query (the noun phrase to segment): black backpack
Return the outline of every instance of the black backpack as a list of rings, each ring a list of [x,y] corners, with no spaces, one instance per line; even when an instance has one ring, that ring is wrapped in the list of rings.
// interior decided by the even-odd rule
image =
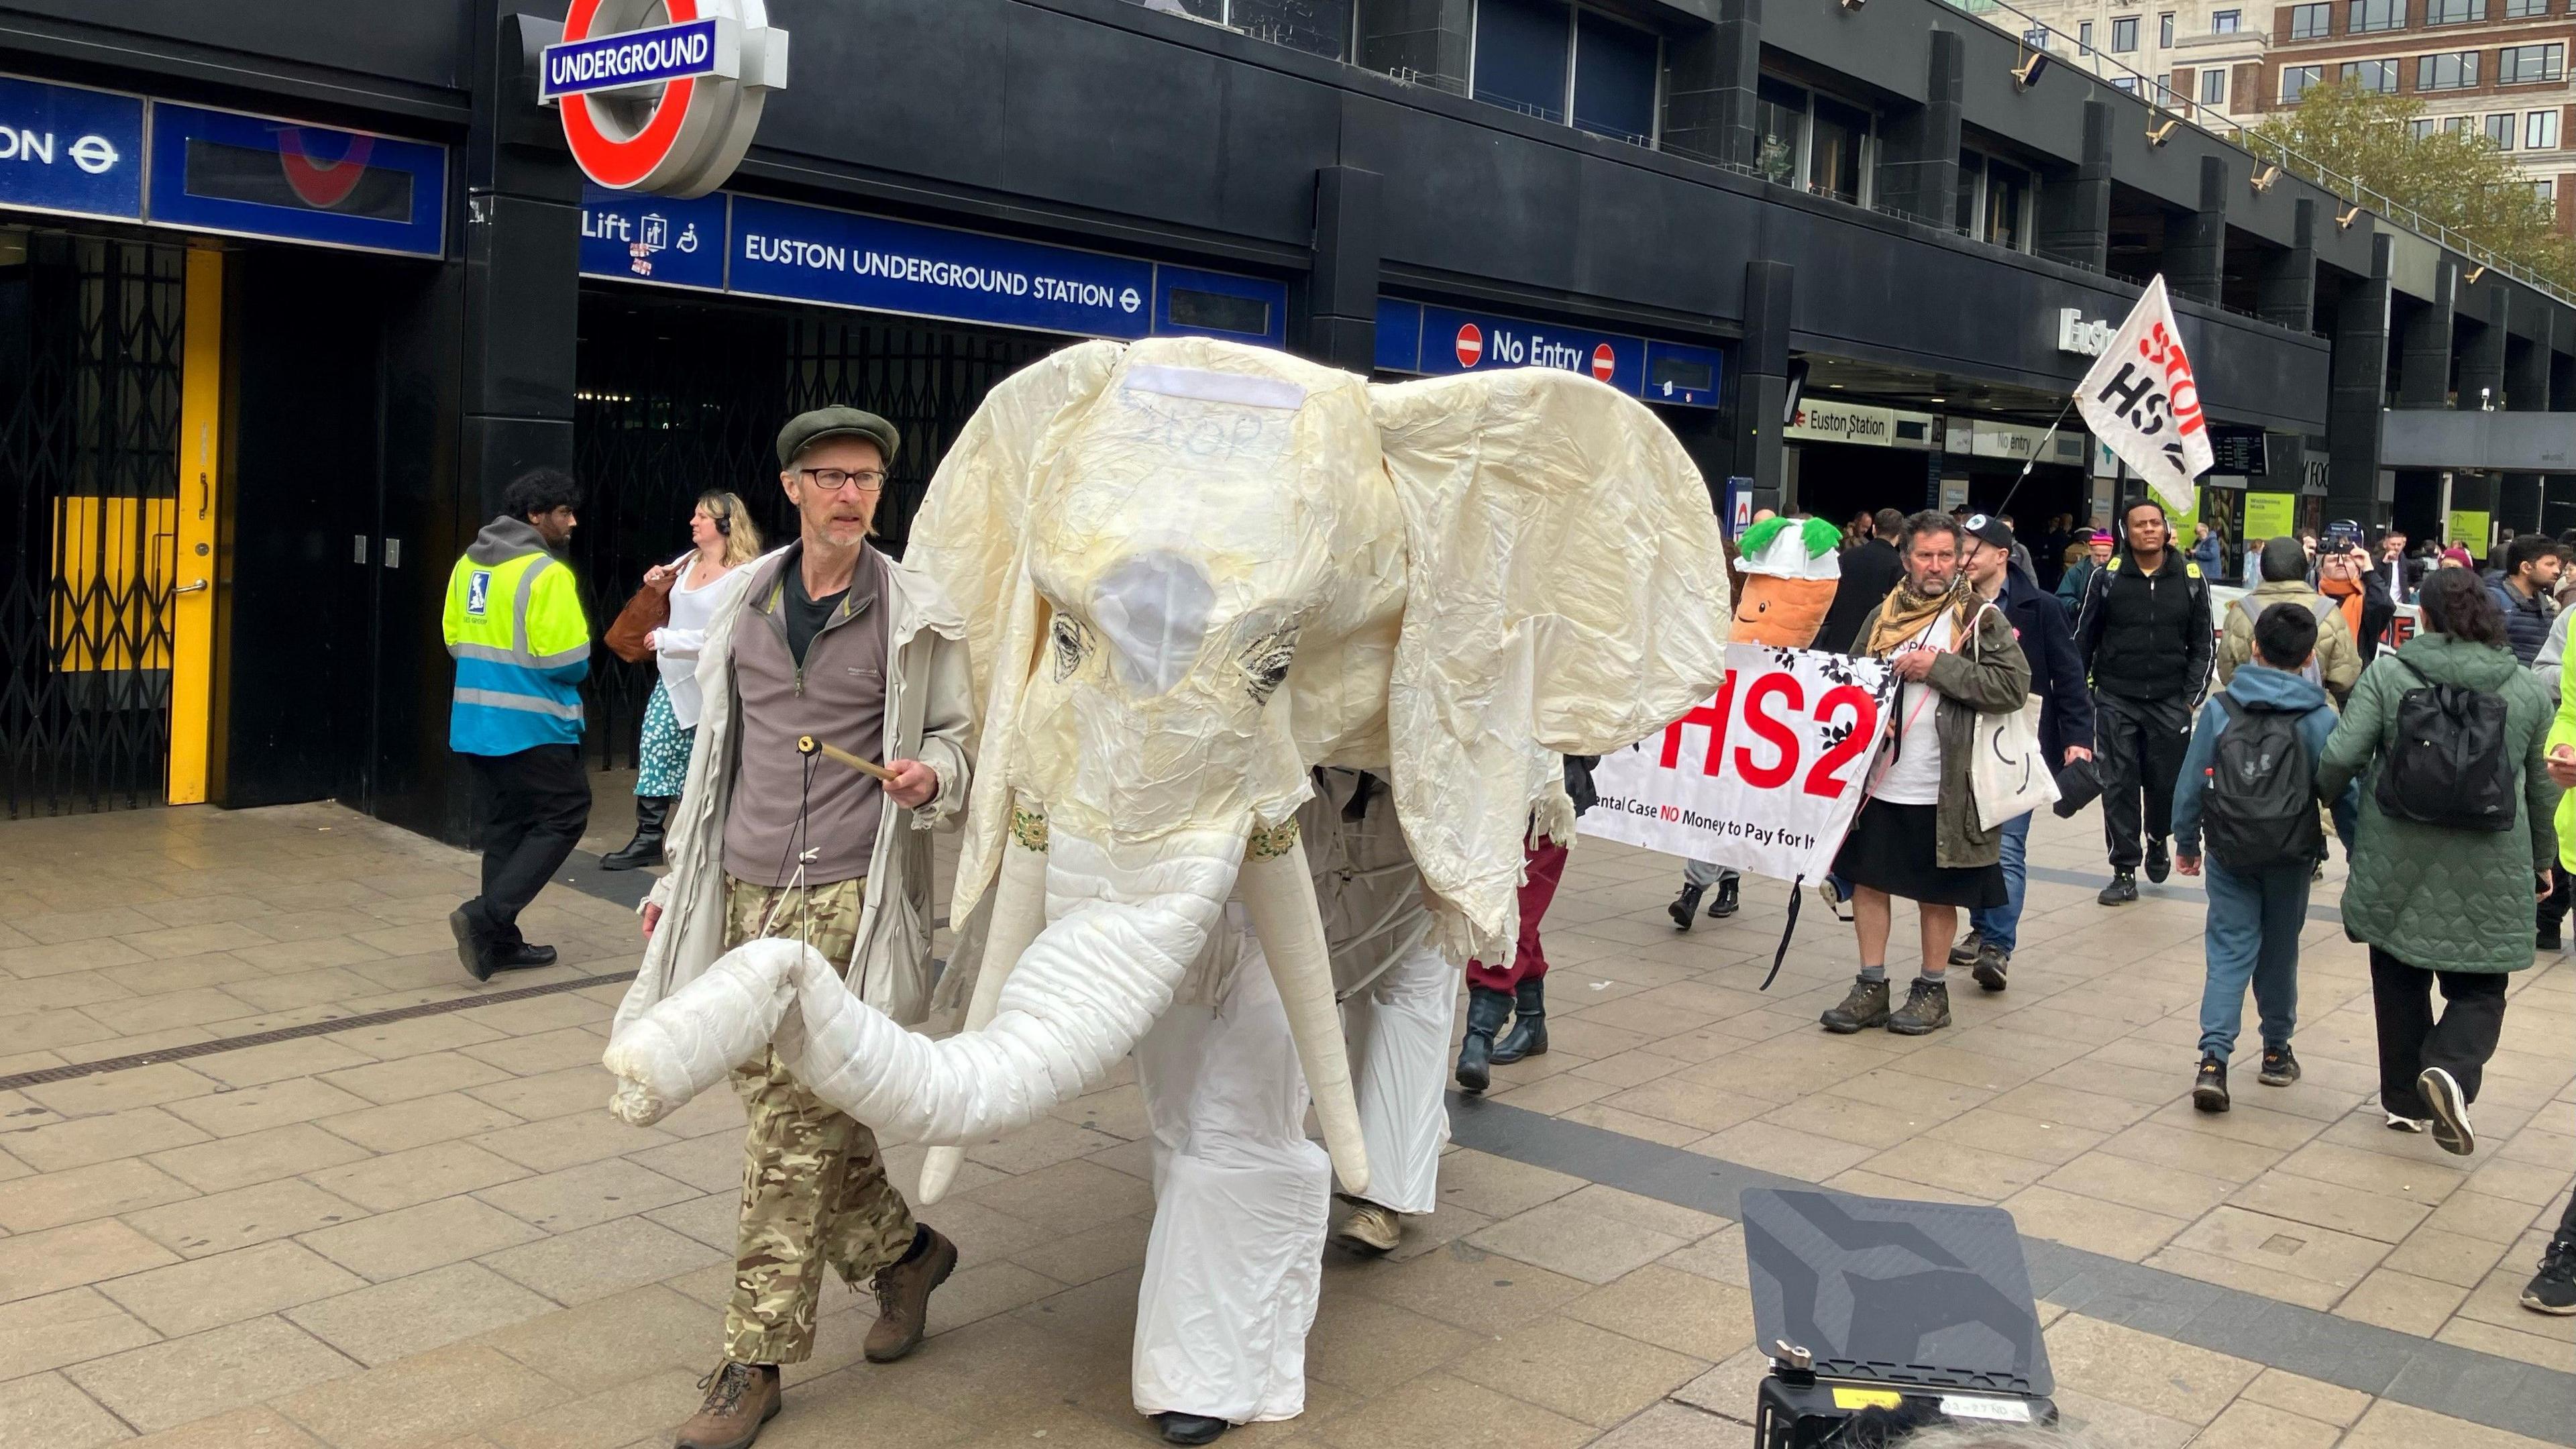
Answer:
[[[2499,695],[2460,686],[2429,683],[2409,662],[2392,655],[2420,683],[2400,697],[2395,740],[2375,782],[2374,797],[2381,812],[2394,818],[2460,830],[2499,833],[2511,830],[2518,816],[2513,763],[2505,746],[2506,703]]]
[[[2293,862],[2304,864],[2322,858],[2326,849],[2314,785],[2314,767],[2298,731],[2301,714],[2243,703],[2222,692],[2215,697],[2227,719],[2218,737],[2203,812],[2203,832],[2210,855],[2231,870],[2250,873]]]

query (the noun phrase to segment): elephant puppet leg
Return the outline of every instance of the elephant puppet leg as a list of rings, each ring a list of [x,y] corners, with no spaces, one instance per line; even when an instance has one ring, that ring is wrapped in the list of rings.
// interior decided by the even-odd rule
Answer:
[[[1437,1208],[1437,1162],[1449,1135],[1445,1092],[1457,996],[1457,971],[1426,942],[1411,949],[1365,991],[1345,1003],[1360,1125],[1372,1174],[1366,1199],[1403,1214],[1428,1214]]]
[[[1330,1158],[1303,1135],[1307,1093],[1285,1014],[1258,946],[1248,940],[1216,1008],[1175,1004],[1136,1048],[1139,1083],[1154,1136],[1156,1208],[1140,1290],[1131,1372],[1135,1406],[1143,1414],[1174,1412],[1245,1422],[1291,1419],[1304,1408],[1304,1343],[1318,1303],[1331,1180]]]

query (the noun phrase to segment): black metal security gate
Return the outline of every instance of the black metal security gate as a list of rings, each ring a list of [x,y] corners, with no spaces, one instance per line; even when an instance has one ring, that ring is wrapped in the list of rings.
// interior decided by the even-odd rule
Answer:
[[[776,432],[791,415],[816,407],[844,403],[878,412],[897,425],[903,441],[876,518],[881,547],[899,556],[933,470],[986,394],[1003,377],[1065,344],[1063,339],[841,315],[691,303],[603,290],[583,294],[576,414],[576,463],[589,495],[572,548],[588,611],[601,632],[654,563],[667,562],[688,548],[687,520],[696,497],[716,488],[736,492],[773,546],[793,524],[777,480]],[[589,712],[588,744],[600,768],[634,765],[638,727],[655,676],[650,666],[628,664],[597,652],[585,694]]]
[[[0,788],[9,818],[161,803],[167,782],[179,419],[185,258],[181,248],[60,233],[0,231]]]

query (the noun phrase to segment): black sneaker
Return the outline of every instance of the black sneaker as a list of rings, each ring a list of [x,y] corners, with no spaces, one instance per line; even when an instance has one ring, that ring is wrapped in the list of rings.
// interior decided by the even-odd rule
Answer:
[[[2193,1105],[2198,1111],[2214,1114],[2230,1111],[2231,1101],[2228,1089],[2226,1064],[2213,1056],[2204,1055],[2199,1065],[2192,1094]]]
[[[1948,955],[1948,963],[1953,966],[1969,966],[1975,962],[1983,946],[1983,937],[1981,932],[1972,929],[1950,948]]]
[[[2419,1075],[2418,1088],[2431,1115],[2431,1134],[2436,1144],[2454,1155],[2472,1155],[2476,1149],[2475,1133],[2468,1116],[2468,1103],[2455,1078],[2444,1068],[2427,1068]]]
[[[2113,878],[2097,896],[2097,903],[2108,906],[2134,903],[2140,898],[2134,872],[2123,869],[2115,871]]]
[[[1730,918],[1739,908],[1739,894],[1740,876],[1731,874],[1724,877],[1718,882],[1716,895],[1709,907],[1707,914],[1714,919]]]
[[[2302,1074],[2299,1063],[2288,1045],[2264,1048],[2257,1081],[2266,1086],[2283,1087],[2297,1082]]]
[[[2159,837],[2150,840],[2147,846],[2145,860],[2145,871],[2150,882],[2162,884],[2170,875],[2171,863],[2166,841]]]
[[[1883,978],[1875,980],[1858,977],[1844,1001],[1820,1015],[1820,1023],[1830,1032],[1837,1034],[1853,1034],[1865,1029],[1885,1026],[1890,1018],[1888,982]]]
[[[1688,932],[1694,923],[1699,902],[1705,888],[1694,884],[1686,884],[1668,910],[1668,914],[1679,931]]]
[[[2545,1250],[2538,1272],[2526,1286],[2519,1301],[2526,1309],[2554,1316],[2576,1315],[2576,1241],[2558,1239],[2551,1242]]]
[[[2557,952],[2563,949],[2562,927],[2557,922],[2539,926],[2535,933],[2535,950],[2542,952]]]
[[[1892,1033],[1910,1036],[1926,1035],[1950,1024],[1951,1018],[1945,982],[1918,978],[1911,985],[1907,1003],[1889,1016],[1885,1028]]]
[[[1972,972],[1973,978],[1982,990],[1991,993],[1998,993],[2007,989],[2007,973],[2010,956],[1990,942],[1981,942]]]

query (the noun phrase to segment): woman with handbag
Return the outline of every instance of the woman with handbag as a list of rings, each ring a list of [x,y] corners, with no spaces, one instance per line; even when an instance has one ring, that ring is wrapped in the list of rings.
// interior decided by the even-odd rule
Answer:
[[[2500,607],[2474,571],[2453,568],[2429,574],[2419,594],[2421,632],[2367,667],[2317,765],[2316,788],[2328,800],[2363,777],[2357,832],[2341,909],[2347,935],[2369,947],[2383,1108],[2389,1129],[2430,1134],[2445,1151],[2467,1156],[2477,1145],[2468,1112],[2500,1037],[2509,974],[2534,964],[2532,912],[2555,852],[2553,816],[2560,790],[2548,778],[2544,748],[2552,717],[2547,697],[2508,646]],[[2437,983],[2447,1006],[2436,1020],[2431,997]]]
[[[699,497],[691,518],[692,551],[669,564],[653,566],[608,633],[609,648],[633,663],[654,657],[659,673],[642,718],[636,789],[637,829],[629,844],[602,859],[602,869],[625,870],[661,863],[669,809],[683,788],[701,705],[696,673],[706,628],[730,592],[750,576],[739,568],[761,554],[761,539],[738,496],[715,490]]]

